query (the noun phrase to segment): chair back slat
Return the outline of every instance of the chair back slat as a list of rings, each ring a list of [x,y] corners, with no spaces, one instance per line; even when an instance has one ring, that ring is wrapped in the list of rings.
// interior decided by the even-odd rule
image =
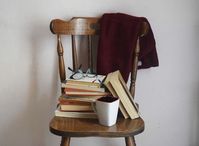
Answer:
[[[92,73],[93,71],[93,57],[92,53],[93,55],[92,42],[92,36],[90,35],[88,35],[87,39],[88,37],[88,68],[92,69],[91,70]]]
[[[58,19],[54,19],[56,20],[51,21],[50,27],[51,31],[55,34],[73,35],[91,35],[98,34],[99,32],[99,26],[98,22],[99,20],[98,18],[74,17],[69,21],[65,21]]]
[[[72,45],[72,54],[73,66],[73,70],[77,70],[78,68],[78,64],[77,53],[76,42],[76,38],[73,34],[71,37]]]

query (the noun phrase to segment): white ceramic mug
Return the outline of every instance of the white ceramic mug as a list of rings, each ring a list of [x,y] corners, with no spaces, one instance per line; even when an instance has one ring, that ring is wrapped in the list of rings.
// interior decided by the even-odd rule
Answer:
[[[110,96],[106,96],[108,97],[102,97],[96,100],[94,107],[94,109],[96,112],[98,116],[99,123],[102,125],[107,126],[111,126],[115,124],[117,119],[119,104],[119,98],[114,97]]]

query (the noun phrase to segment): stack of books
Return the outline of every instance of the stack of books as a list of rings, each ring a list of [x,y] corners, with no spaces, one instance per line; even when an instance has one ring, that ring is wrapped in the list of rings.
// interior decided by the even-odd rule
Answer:
[[[83,78],[78,80],[68,79],[67,82],[62,84],[62,88],[63,88],[65,94],[59,97],[59,105],[56,111],[55,112],[55,116],[67,117],[78,118],[97,118],[97,116],[92,107],[92,103],[96,101],[98,98],[112,94],[112,96],[117,97],[120,99],[120,103],[119,107],[122,114],[124,118],[128,118],[132,119],[139,118],[140,116],[137,105],[136,105],[130,92],[129,91],[127,86],[119,70],[114,72],[110,73],[106,76],[99,76],[98,79],[100,79],[102,83],[98,82],[94,82],[93,79],[86,77]],[[103,83],[103,87],[101,86]]]
[[[98,75],[95,77],[90,77],[85,75],[83,78],[79,79],[67,79],[66,83],[62,83],[62,87],[64,91],[64,94],[59,97],[58,101],[58,105],[59,105],[55,112],[55,116],[65,117],[80,118],[97,118],[97,116],[92,107],[92,103],[95,102],[96,99],[101,97],[104,96],[110,95],[110,92],[106,92],[105,88],[101,87],[102,83],[106,76]]]
[[[59,98],[59,102],[58,107],[55,112],[55,116],[63,117],[80,118],[97,118],[97,116],[95,112],[93,110],[92,106],[92,102],[90,101],[88,101],[73,99],[68,98],[63,95],[60,97]]]

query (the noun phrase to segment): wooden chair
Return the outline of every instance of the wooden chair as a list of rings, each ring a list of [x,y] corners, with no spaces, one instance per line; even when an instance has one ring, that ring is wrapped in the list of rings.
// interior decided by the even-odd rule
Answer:
[[[99,125],[97,119],[82,119],[74,118],[54,117],[50,123],[49,128],[52,133],[56,135],[61,136],[61,146],[70,146],[70,139],[73,137],[111,137],[109,138],[116,137],[125,137],[126,146],[136,146],[134,136],[140,133],[144,130],[144,122],[142,118],[138,118],[133,120],[130,119],[118,118],[117,122],[114,126],[108,127],[103,126]],[[76,35],[81,35],[87,36],[88,44],[88,67],[91,68],[93,67],[92,56],[92,36],[99,35],[99,18],[94,18],[76,17],[78,18],[73,18],[69,21],[65,21],[57,19],[51,21],[50,28],[52,33],[57,35],[57,48],[59,64],[60,79],[63,83],[66,79],[65,67],[64,62],[64,52],[61,40],[61,35],[72,35],[72,47],[73,69],[78,69],[78,62],[76,46]],[[133,96],[135,91],[135,82],[136,78],[137,68],[139,49],[139,39],[138,37],[137,45],[135,49],[135,55],[133,58],[133,65],[131,75],[131,79],[130,90]],[[143,28],[141,33],[140,31],[140,36],[144,35],[147,31],[147,24],[143,23]]]

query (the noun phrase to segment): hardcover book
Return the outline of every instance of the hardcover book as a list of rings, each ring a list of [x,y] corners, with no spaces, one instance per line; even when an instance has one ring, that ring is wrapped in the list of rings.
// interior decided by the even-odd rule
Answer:
[[[109,73],[105,81],[104,80],[104,84],[109,90],[113,95],[114,96],[119,97],[121,102],[120,107],[120,109],[124,117],[126,118],[131,117],[129,118],[134,119],[140,117],[138,110],[138,109],[126,84],[123,78],[122,77],[121,73],[118,71],[116,71],[112,73]]]
[[[97,118],[97,114],[94,112],[77,112],[65,111],[61,111],[60,106],[55,110],[55,116],[62,117],[78,118],[90,118],[94,119],[92,118],[96,119]]]

